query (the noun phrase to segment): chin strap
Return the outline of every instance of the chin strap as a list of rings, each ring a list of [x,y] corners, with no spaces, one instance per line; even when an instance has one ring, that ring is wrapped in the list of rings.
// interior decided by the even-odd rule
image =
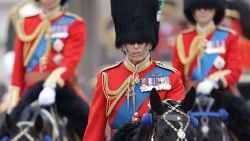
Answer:
[[[126,44],[123,48],[123,52],[124,51],[127,56],[128,54],[128,58],[141,56],[141,55],[146,53],[147,51],[148,53],[151,48],[152,50],[152,46],[149,44],[147,44],[143,51],[139,53],[135,54],[129,52],[127,49]]]

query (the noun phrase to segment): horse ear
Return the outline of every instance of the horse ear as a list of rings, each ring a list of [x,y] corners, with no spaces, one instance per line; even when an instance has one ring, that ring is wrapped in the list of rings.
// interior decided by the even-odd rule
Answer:
[[[7,130],[11,133],[16,133],[14,132],[18,131],[18,128],[15,122],[11,116],[10,116],[7,112],[5,116],[6,126]]]
[[[196,94],[195,88],[193,86],[187,94],[186,94],[185,98],[181,103],[181,108],[186,112],[190,111],[193,107],[195,102]]]
[[[40,114],[38,116],[37,114],[37,118],[36,116],[34,127],[36,131],[40,132],[43,128],[43,120]]]
[[[153,88],[150,93],[150,101],[151,109],[157,113],[157,114],[161,114],[163,112],[164,108],[163,103],[162,105],[161,99],[158,93],[155,88]]]

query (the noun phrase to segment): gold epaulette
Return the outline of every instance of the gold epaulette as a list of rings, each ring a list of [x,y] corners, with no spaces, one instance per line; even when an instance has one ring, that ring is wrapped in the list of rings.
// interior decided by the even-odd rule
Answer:
[[[233,29],[221,26],[217,26],[218,28],[218,29],[226,31],[234,35],[238,33],[234,30]]]
[[[155,61],[156,66],[158,66],[158,67],[166,69],[171,71],[175,73],[176,71],[177,73],[177,69],[174,68],[164,63],[159,61]]]
[[[68,16],[73,17],[79,20],[83,20],[83,18],[76,14],[69,12],[65,12],[65,15]]]
[[[17,3],[19,4],[17,4],[11,8],[10,12],[10,16],[11,22],[15,25],[17,21],[19,18],[18,12],[23,5],[24,4]]]
[[[181,34],[184,34],[192,32],[196,29],[192,27],[190,28],[189,28],[185,30],[182,31]]]
[[[122,62],[117,62],[114,64],[106,65],[101,69],[100,73],[101,73],[108,70],[116,67],[120,65],[121,63]]]

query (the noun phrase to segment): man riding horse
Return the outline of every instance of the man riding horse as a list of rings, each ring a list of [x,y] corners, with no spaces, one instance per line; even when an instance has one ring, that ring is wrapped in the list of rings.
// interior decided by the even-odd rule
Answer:
[[[111,128],[112,134],[127,123],[134,121],[140,121],[141,117],[149,110],[149,93],[153,87],[158,91],[162,100],[166,99],[181,100],[184,98],[184,87],[181,80],[179,71],[165,64],[158,61],[153,61],[150,55],[149,51],[155,49],[158,42],[159,26],[161,10],[160,7],[162,7],[165,1],[151,0],[111,0],[111,12],[115,26],[116,38],[116,47],[122,51],[123,51],[126,57],[124,61],[117,63],[102,70],[97,76],[97,83],[95,89],[94,96],[91,104],[89,120],[84,137],[83,141],[103,141],[107,122]]]
[[[177,41],[176,46],[173,53],[173,63],[174,67],[181,71],[183,81],[188,90],[193,86],[197,87],[197,93],[208,94],[215,88],[216,89],[221,88],[229,90],[235,95],[239,95],[237,88],[237,83],[242,71],[242,64],[241,59],[238,48],[238,36],[236,32],[230,29],[225,28],[217,26],[223,18],[225,13],[225,0],[184,0],[184,11],[185,15],[189,21],[194,25],[193,28],[187,30],[183,32],[177,37]]]
[[[80,113],[78,112],[86,110],[78,100],[80,98],[82,103],[86,103],[81,90],[76,79],[76,68],[82,56],[86,41],[86,26],[84,21],[78,16],[67,12],[63,10],[63,7],[68,0],[35,0],[34,3],[42,9],[39,13],[17,20],[15,24],[16,32],[17,33],[15,47],[15,58],[11,84],[9,91],[11,98],[9,105],[11,110],[19,101],[19,99],[29,99],[36,100],[38,97],[38,103],[43,106],[46,106],[54,104],[56,100],[56,92],[65,86],[73,88],[77,93],[77,97],[73,96],[72,99],[65,99],[60,103],[55,103],[65,105],[69,111],[67,116],[71,122],[76,122],[74,128],[78,134],[82,136],[84,128],[86,124],[88,112],[84,113]],[[11,111],[11,115],[17,122],[19,118],[18,115],[31,101],[21,100],[19,105]],[[37,93],[30,93],[33,95],[23,95],[28,89],[38,81],[44,81],[41,91]],[[72,103],[66,102],[67,101],[72,101]]]

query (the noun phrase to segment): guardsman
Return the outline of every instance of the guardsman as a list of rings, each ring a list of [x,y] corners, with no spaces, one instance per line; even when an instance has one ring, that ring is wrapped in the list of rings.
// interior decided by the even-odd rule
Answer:
[[[238,47],[240,51],[240,54],[242,58],[243,65],[244,71],[250,73],[250,29],[250,9],[249,5],[245,2],[241,0],[227,0],[227,5],[226,10],[225,17],[222,23],[223,26],[226,26],[235,30],[239,35],[239,42]]]
[[[184,11],[185,15],[190,22],[194,25],[194,27],[183,32],[177,37],[177,43],[173,55],[173,64],[182,74],[182,78],[185,83],[186,88],[189,89],[193,86],[197,86],[197,92],[204,94],[209,94],[213,88],[220,88],[229,89],[234,95],[240,95],[236,87],[237,83],[242,71],[242,64],[237,44],[238,36],[235,31],[217,26],[223,18],[225,13],[225,0],[184,0]]]
[[[50,105],[55,103],[56,99],[56,91],[66,85],[74,89],[78,93],[80,97],[83,96],[82,92],[76,81],[76,68],[82,56],[86,41],[86,26],[84,21],[78,16],[67,12],[63,10],[63,6],[68,0],[35,0],[34,2],[43,10],[34,15],[27,16],[24,18],[17,19],[15,23],[16,34],[15,51],[15,57],[11,85],[9,89],[9,94],[12,96],[9,104],[11,110],[15,106],[26,90],[35,83],[43,80],[44,82],[42,91],[35,96],[37,98],[40,105]],[[77,113],[83,110],[81,106],[72,104],[66,109],[69,108],[73,117],[78,120],[80,117],[82,122],[85,115]],[[83,134],[83,124],[78,123],[77,127],[78,129],[77,133]],[[17,111],[24,108],[28,103],[26,103],[14,110],[10,114],[15,115]],[[79,131],[79,126],[81,126],[81,131]],[[79,122],[77,120],[72,122]]]
[[[10,89],[10,93],[13,98],[13,106],[14,106],[24,91],[37,81],[46,80],[44,85],[46,90],[53,90],[57,85],[61,87],[66,84],[75,85],[75,70],[82,56],[86,40],[86,26],[84,21],[78,16],[74,15],[62,10],[62,6],[66,3],[66,0],[52,0],[52,2],[46,2],[43,0],[37,0],[37,5],[43,7],[43,12],[23,18],[18,19],[15,23],[16,33],[17,33],[15,47],[15,58],[12,76],[12,80]]]
[[[181,79],[180,74],[177,70],[161,62],[153,60],[150,56],[149,50],[154,50],[158,42],[159,23],[161,10],[157,0],[111,0],[111,11],[116,33],[116,47],[124,52],[125,56],[124,60],[115,64],[105,68],[98,73],[97,78],[97,82],[94,93],[93,99],[91,105],[89,119],[85,134],[83,140],[86,141],[103,141],[105,137],[105,131],[107,123],[111,128],[111,136],[118,129],[122,127],[127,123],[134,121],[140,121],[141,117],[149,110],[149,93],[152,88],[156,88],[159,93],[162,100],[167,99],[172,99],[181,101],[184,97],[184,86]],[[160,1],[162,6],[165,1]]]

